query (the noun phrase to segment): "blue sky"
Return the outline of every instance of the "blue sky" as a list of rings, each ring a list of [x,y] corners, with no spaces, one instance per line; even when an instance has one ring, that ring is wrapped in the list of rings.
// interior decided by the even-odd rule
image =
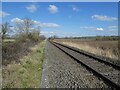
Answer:
[[[25,2],[15,2],[17,3],[9,2],[4,2],[2,5],[2,14],[0,17],[3,18],[3,22],[4,22],[8,21],[12,26],[17,21],[21,21],[24,17],[28,17],[40,24],[41,28],[41,33],[48,37],[52,35],[56,35],[60,37],[67,36],[85,36],[108,35],[118,35],[118,3],[116,2],[95,2],[97,3],[91,2],[79,2],[75,3],[55,2],[57,3],[49,2],[44,3],[42,2],[35,2],[31,3]]]

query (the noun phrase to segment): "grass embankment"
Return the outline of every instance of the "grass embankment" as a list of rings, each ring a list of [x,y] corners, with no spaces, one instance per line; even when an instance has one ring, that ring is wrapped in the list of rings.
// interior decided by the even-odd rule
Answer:
[[[26,55],[28,56],[24,56],[24,57],[20,59],[20,63],[12,63],[4,67],[3,72],[3,88],[38,88],[40,87],[41,79],[42,71],[42,67],[44,56],[44,46],[45,42],[40,42],[42,43],[39,43],[33,47],[29,48],[31,49],[31,52]]]
[[[78,48],[82,50],[84,50],[91,53],[101,56],[107,57],[118,60],[119,53],[118,46],[118,41],[116,40],[117,41],[109,40],[102,41],[100,40],[87,40],[73,39],[64,39],[58,40],[60,39],[56,40],[54,41],[56,41],[70,46]]]

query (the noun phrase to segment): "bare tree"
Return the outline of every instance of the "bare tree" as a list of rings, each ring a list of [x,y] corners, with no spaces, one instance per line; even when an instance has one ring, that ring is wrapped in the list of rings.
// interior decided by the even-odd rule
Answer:
[[[23,19],[24,23],[25,32],[28,34],[30,30],[31,27],[32,29],[34,22],[29,18],[25,18]]]
[[[7,22],[3,24],[2,25],[2,40],[4,40],[6,36],[9,29],[9,23]]]
[[[40,31],[41,27],[32,20],[29,18],[26,18],[22,19],[21,21],[21,19],[14,23],[16,23],[16,30],[20,31],[21,35],[25,36],[24,37],[24,38],[34,40],[38,40],[40,37]]]
[[[40,35],[41,29],[40,25],[39,27],[38,25],[37,30],[38,35]]]
[[[31,28],[33,27],[34,23],[30,18],[24,18],[24,19],[20,21],[22,22],[16,22],[16,29],[19,30],[20,33],[23,33],[21,32],[28,34]]]

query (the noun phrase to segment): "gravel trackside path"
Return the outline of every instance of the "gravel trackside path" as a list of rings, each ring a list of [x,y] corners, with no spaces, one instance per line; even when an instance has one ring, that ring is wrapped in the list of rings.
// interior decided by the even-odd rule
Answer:
[[[56,47],[49,42],[48,41],[46,42],[45,51],[44,65],[43,68],[42,79],[41,88],[108,88],[108,86],[99,78],[98,78],[95,76],[84,67],[79,64],[74,60],[68,56]]]

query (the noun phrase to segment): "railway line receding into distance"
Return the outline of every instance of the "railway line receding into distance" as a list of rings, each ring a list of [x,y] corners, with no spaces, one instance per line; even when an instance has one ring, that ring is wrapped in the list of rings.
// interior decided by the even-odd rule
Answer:
[[[95,56],[91,54],[91,55],[81,50],[81,51],[78,49],[74,48],[70,46],[65,45],[57,42],[52,41],[48,41],[56,47],[60,49],[63,52],[69,56],[73,59],[78,63],[80,64],[95,75],[95,76],[100,78],[106,83],[110,86],[114,88],[118,89],[120,88],[120,84],[118,78],[119,80],[120,72],[120,68],[119,64],[111,61],[110,63],[109,59],[107,62],[107,59],[103,59]]]

